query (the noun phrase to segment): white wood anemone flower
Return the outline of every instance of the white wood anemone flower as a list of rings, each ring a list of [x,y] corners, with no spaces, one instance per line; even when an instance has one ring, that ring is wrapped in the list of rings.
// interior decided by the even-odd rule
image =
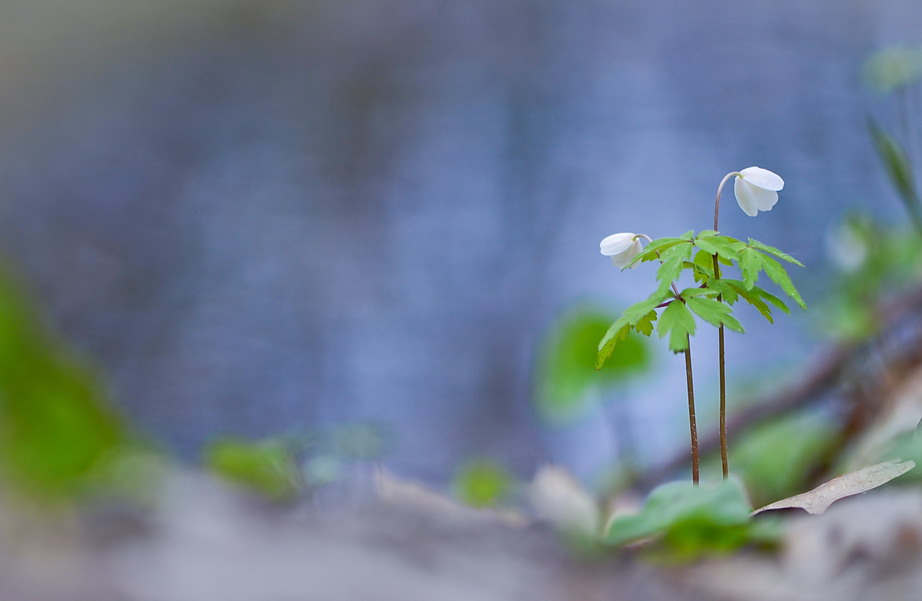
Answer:
[[[753,166],[742,170],[736,175],[734,186],[735,197],[740,207],[748,216],[755,217],[759,211],[770,211],[777,202],[778,198],[778,191],[782,190],[784,185],[783,179],[775,173],[759,167]]]
[[[613,264],[622,269],[624,269],[643,249],[640,239],[641,235],[627,232],[610,235],[603,239],[600,244],[600,251],[602,255],[611,257]]]

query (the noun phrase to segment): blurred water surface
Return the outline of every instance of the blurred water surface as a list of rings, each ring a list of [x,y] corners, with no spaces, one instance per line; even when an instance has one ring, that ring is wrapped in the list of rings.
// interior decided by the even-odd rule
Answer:
[[[773,169],[787,180],[781,201],[771,213],[748,219],[727,196],[721,229],[784,247],[809,265],[795,280],[813,300],[822,296],[823,237],[847,209],[863,208],[885,218],[901,218],[864,134],[867,113],[889,114],[860,87],[860,65],[870,52],[887,44],[917,42],[922,7],[908,0],[661,3],[545,0],[358,0],[119,3],[108,0],[7,0],[0,9],[0,153],[0,227],[4,249],[32,279],[55,325],[106,368],[125,413],[150,434],[187,454],[218,433],[257,435],[351,421],[382,423],[395,441],[388,460],[397,471],[440,481],[466,456],[489,454],[526,475],[541,461],[561,461],[590,476],[612,458],[624,415],[632,419],[642,458],[653,461],[685,443],[681,362],[662,352],[655,376],[620,393],[627,409],[598,411],[571,427],[542,430],[529,405],[535,348],[554,317],[576,300],[594,299],[617,307],[641,298],[654,277],[648,268],[620,274],[597,252],[600,238],[625,229],[660,236],[709,227],[714,188],[724,173],[751,165]],[[817,343],[804,318],[782,320],[771,330],[744,313],[750,336],[729,338],[731,378],[742,379],[795,365]],[[695,347],[703,414],[713,409],[713,338],[704,333]]]

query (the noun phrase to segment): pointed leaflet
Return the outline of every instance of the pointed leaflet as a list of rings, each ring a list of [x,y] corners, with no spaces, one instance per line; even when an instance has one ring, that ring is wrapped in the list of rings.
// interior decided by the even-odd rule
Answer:
[[[749,237],[749,246],[756,248],[788,262],[795,264],[801,267],[805,267],[802,263],[793,257],[774,247],[762,243]]]
[[[754,286],[752,290],[762,298],[783,311],[789,314],[790,310],[786,304],[782,300],[766,291],[758,286]]]
[[[663,312],[658,321],[657,329],[660,339],[669,333],[669,349],[675,352],[680,352],[688,349],[688,336],[693,335],[697,326],[692,314],[682,302],[672,302]]]
[[[752,248],[748,247],[740,251],[739,265],[742,273],[744,285],[746,289],[751,289],[755,284],[758,279],[758,274],[763,269],[762,260],[764,256]]]
[[[634,257],[633,259],[625,268],[630,267],[639,262],[645,262],[657,259],[662,252],[678,244],[681,244],[687,241],[680,238],[668,237],[654,240],[644,247],[643,251]]]
[[[611,325],[599,344],[599,348],[595,364],[595,370],[601,369],[605,362],[611,355],[615,348],[617,343],[625,339],[632,328],[629,324],[622,325],[623,317]]]
[[[713,256],[704,250],[699,250],[695,255],[694,259],[695,277],[695,281],[703,281],[707,278],[713,277]]]
[[[768,256],[762,255],[760,261],[765,272],[775,283],[803,309],[807,308],[795,286],[793,284],[789,276],[782,266],[776,261]]]
[[[659,287],[656,293],[661,294],[667,293],[671,285],[679,276],[685,266],[684,262],[690,258],[692,247],[691,242],[684,242],[661,253],[660,258],[662,262],[657,272],[656,277]]]
[[[740,323],[730,314],[732,310],[725,304],[712,299],[697,297],[691,297],[686,301],[689,308],[703,319],[716,327],[723,325],[730,329],[739,333],[745,333]]]
[[[635,330],[640,333],[646,336],[651,336],[653,329],[653,323],[658,317],[657,313],[653,310],[652,310],[639,320],[635,325]]]
[[[651,329],[646,326],[636,327],[645,319],[650,321],[649,314],[658,305],[667,299],[670,294],[660,295],[654,293],[650,297],[627,308],[619,319],[612,324],[599,343],[596,364],[596,369],[600,369],[613,351],[617,343],[624,339],[632,328],[637,327],[638,331],[646,334],[643,329]]]
[[[773,318],[770,307],[763,301],[756,290],[763,290],[754,285],[750,290],[746,288],[743,282],[733,279],[725,279],[726,284],[730,286],[751,305],[755,308],[771,323],[773,323]]]
[[[706,288],[695,287],[693,288],[687,288],[681,291],[679,295],[683,298],[689,298],[697,296],[701,296],[716,297],[718,294],[718,292],[714,290]]]
[[[701,238],[700,236],[696,239],[695,244],[703,250],[712,255],[716,255],[728,260],[739,260],[739,250],[745,246],[742,242],[726,236],[715,235],[710,237]]]
[[[721,279],[709,278],[706,284],[708,288],[715,291],[722,296],[723,299],[727,304],[732,305],[736,303],[739,297],[737,290],[725,279]]]

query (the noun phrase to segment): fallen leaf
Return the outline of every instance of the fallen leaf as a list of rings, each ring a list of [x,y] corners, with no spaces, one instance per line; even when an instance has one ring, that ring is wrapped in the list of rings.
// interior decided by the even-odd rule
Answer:
[[[767,511],[794,508],[801,508],[812,514],[823,514],[832,503],[843,498],[866,492],[882,485],[906,473],[915,467],[915,461],[888,461],[874,465],[840,476],[829,481],[808,492],[793,496],[767,505],[753,512],[752,516]]]

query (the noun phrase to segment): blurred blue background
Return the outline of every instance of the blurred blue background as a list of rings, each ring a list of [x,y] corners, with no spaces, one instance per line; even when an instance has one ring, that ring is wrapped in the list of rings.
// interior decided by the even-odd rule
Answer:
[[[654,374],[598,398],[599,406],[564,424],[546,424],[533,409],[536,358],[549,327],[576,302],[616,311],[648,294],[652,268],[620,273],[598,252],[598,241],[612,233],[631,230],[659,237],[709,227],[715,186],[726,172],[757,164],[783,175],[787,184],[774,211],[749,219],[725,196],[721,230],[738,237],[753,237],[794,253],[809,269],[792,274],[809,302],[822,296],[828,269],[824,252],[827,233],[850,208],[885,219],[903,219],[865,133],[869,113],[890,120],[890,109],[861,86],[861,65],[872,51],[896,43],[918,43],[922,6],[909,0],[685,2],[522,0],[381,0],[122,2],[112,0],[6,0],[0,7],[0,228],[3,250],[31,283],[53,326],[102,367],[124,414],[143,431],[181,454],[195,456],[203,442],[223,434],[254,436],[354,422],[379,425],[390,444],[384,461],[399,473],[443,483],[467,456],[487,455],[526,477],[542,462],[562,462],[590,480],[605,470],[629,436],[642,463],[654,463],[685,447],[687,434],[682,363],[657,344]],[[741,309],[748,336],[728,336],[730,382],[741,389],[765,377],[790,379],[818,342],[809,318],[802,314],[769,328]],[[715,337],[703,330],[694,343],[701,411],[705,426],[716,421]]]

